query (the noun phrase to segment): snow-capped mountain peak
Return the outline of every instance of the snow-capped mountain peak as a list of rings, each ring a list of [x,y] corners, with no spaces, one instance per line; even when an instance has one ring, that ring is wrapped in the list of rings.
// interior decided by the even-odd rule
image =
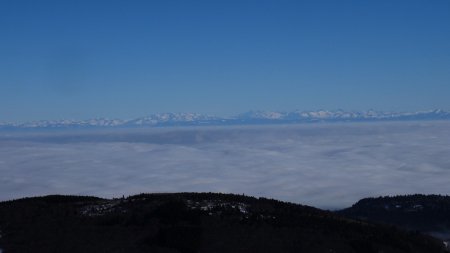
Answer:
[[[160,113],[129,120],[100,118],[84,120],[72,120],[68,119],[58,120],[50,120],[34,121],[22,123],[12,122],[0,122],[0,129],[24,129],[67,128],[132,127],[180,126],[213,125],[263,124],[319,122],[373,121],[402,120],[450,120],[450,111],[439,109],[434,110],[411,112],[386,112],[371,110],[360,112],[339,110],[331,111],[327,110],[307,111],[296,110],[289,112],[267,111],[251,111],[240,114],[234,117],[222,117],[207,115],[196,113]]]

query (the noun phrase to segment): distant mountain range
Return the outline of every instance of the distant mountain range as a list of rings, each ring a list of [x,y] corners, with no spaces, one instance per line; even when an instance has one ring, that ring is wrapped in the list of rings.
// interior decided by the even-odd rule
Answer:
[[[437,109],[433,110],[412,112],[387,112],[370,110],[359,112],[338,110],[332,111],[325,110],[311,111],[298,111],[284,112],[262,111],[252,111],[230,117],[223,117],[192,113],[161,113],[139,118],[126,120],[118,119],[109,119],[103,118],[84,120],[46,120],[26,122],[19,123],[15,122],[0,122],[0,129],[30,129],[51,128],[90,128],[109,127],[118,128],[178,126],[202,126],[235,125],[270,124],[287,124],[302,123],[325,122],[353,122],[376,121],[400,121],[423,120],[450,120],[450,111]]]

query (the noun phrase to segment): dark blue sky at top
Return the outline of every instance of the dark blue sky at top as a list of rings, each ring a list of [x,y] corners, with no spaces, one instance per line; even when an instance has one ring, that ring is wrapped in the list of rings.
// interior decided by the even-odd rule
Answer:
[[[250,110],[299,110],[330,109],[359,110],[371,109],[405,111],[435,108],[450,109],[450,0],[328,1],[128,1],[46,1],[2,0],[0,4],[0,121],[45,119],[107,117],[130,118],[158,112],[193,112],[228,115]]]

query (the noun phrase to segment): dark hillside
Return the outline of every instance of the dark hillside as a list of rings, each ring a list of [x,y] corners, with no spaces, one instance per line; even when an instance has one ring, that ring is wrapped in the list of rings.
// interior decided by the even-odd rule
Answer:
[[[409,230],[427,233],[445,240],[450,240],[450,197],[438,195],[425,195],[418,194],[414,195],[371,198],[362,199],[351,207],[338,212],[338,213],[351,218],[368,221],[395,225]]]
[[[143,194],[126,198],[109,200],[91,197],[63,196],[52,196],[24,199],[0,203],[0,246],[5,253],[12,252],[186,252],[318,252],[383,252],[387,253],[404,252],[443,252],[442,243],[432,238],[386,226],[368,224],[340,217],[332,213],[305,206],[261,198],[248,197],[239,195],[204,193],[180,193],[178,194]]]

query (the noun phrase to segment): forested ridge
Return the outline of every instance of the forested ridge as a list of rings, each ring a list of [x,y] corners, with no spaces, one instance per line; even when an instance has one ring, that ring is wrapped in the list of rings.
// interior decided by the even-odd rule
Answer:
[[[22,199],[0,203],[0,247],[5,253],[12,252],[179,252],[183,253],[204,252],[384,252],[445,252],[441,241],[415,232],[407,232],[392,226],[384,225],[374,225],[370,223],[346,218],[331,212],[321,210],[311,207],[263,198],[257,198],[240,195],[209,193],[177,193],[175,194],[144,194],[116,199],[104,199],[93,197],[71,196],[50,196]]]
[[[338,213],[347,217],[356,219],[363,220],[385,224],[391,224],[412,231],[419,231],[424,233],[428,233],[446,240],[450,240],[450,196],[436,195],[431,195],[413,194],[415,195],[393,196],[389,196],[363,199],[359,201],[351,207],[340,211]]]

